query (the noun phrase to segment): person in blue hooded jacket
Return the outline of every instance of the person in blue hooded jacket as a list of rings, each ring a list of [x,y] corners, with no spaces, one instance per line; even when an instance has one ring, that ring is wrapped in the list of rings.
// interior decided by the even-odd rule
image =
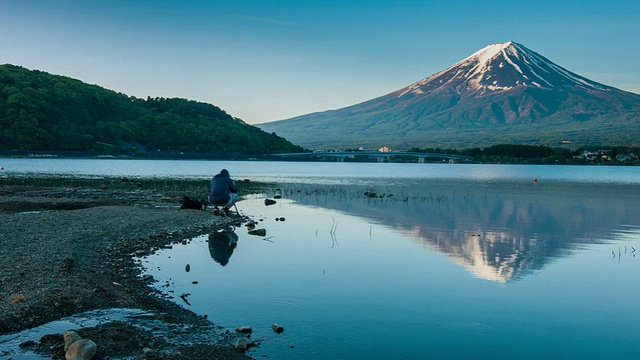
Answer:
[[[230,208],[239,200],[236,187],[229,173],[226,169],[222,169],[219,174],[218,174],[213,177],[209,186],[209,195],[208,199],[210,203],[215,206],[222,206],[227,216]]]

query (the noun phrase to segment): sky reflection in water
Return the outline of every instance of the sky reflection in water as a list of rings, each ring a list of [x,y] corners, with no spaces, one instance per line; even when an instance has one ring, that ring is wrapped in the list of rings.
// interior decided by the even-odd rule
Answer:
[[[555,183],[547,184],[455,181],[451,180],[392,186],[282,185],[283,197],[276,205],[266,207],[262,198],[248,199],[237,204],[242,211],[255,216],[267,237],[249,236],[245,227],[235,229],[234,234],[204,236],[147,258],[143,262],[163,290],[172,290],[176,301],[226,327],[248,325],[254,328],[253,338],[262,342],[253,355],[274,358],[302,359],[367,358],[466,358],[485,359],[635,358],[639,357],[640,324],[636,319],[638,288],[635,283],[640,263],[640,222],[636,207],[640,196],[624,186]],[[272,322],[284,326],[285,332],[279,335],[270,331]],[[177,295],[190,292],[188,306]],[[364,196],[369,191],[385,197]]]

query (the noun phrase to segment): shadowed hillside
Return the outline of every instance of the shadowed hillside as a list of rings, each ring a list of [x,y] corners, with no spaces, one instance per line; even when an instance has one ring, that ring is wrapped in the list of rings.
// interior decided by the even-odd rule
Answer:
[[[228,156],[300,151],[301,148],[274,134],[270,134],[233,117],[214,105],[181,99],[152,98],[140,99],[92,85],[74,79],[11,65],[0,65],[0,150],[83,151],[133,152],[140,154],[151,154],[177,152],[197,153],[212,156]]]

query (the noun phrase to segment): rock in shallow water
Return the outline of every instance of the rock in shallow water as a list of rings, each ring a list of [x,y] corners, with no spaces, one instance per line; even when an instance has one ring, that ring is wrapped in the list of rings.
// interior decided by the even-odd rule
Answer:
[[[279,334],[283,332],[284,330],[285,329],[281,326],[275,323],[271,325],[271,326],[274,332],[278,333]]]
[[[251,235],[262,236],[266,236],[266,229],[256,229],[248,232]]]
[[[241,327],[237,327],[236,330],[237,332],[246,333],[250,333],[252,332],[252,328],[249,326],[239,326]]]
[[[246,338],[239,338],[236,343],[235,348],[240,351],[244,351],[248,349],[249,348],[249,344]]]

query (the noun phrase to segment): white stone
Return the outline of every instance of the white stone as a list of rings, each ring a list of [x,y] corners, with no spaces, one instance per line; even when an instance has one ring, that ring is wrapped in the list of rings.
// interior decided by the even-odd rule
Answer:
[[[239,338],[236,343],[235,348],[238,350],[243,351],[247,350],[249,346],[248,342],[246,338]]]
[[[97,352],[97,345],[92,341],[88,339],[81,339],[71,344],[66,352],[65,357],[68,360],[72,359],[77,358],[88,360],[93,358]]]
[[[68,349],[69,349],[70,345],[77,341],[83,339],[74,331],[66,331],[63,335],[65,343],[64,348],[65,353]]]

